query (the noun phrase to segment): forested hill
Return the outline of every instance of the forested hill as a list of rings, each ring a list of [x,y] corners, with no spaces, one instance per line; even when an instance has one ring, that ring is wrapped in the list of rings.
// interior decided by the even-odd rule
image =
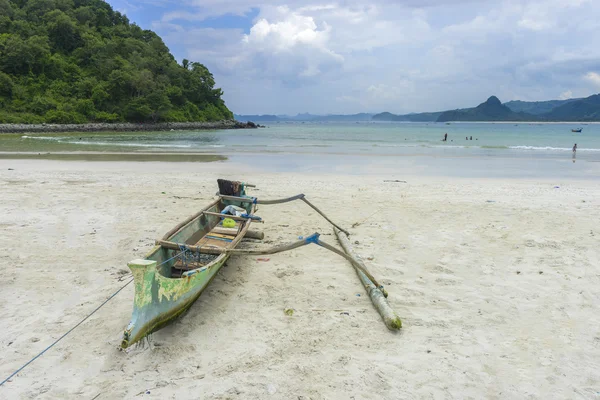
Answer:
[[[0,0],[0,123],[71,123],[128,121],[133,122],[174,122],[226,120],[234,117],[221,99],[222,91],[214,88],[215,83],[212,75],[204,65],[184,60],[182,65],[178,64],[158,35],[129,22],[126,16],[114,11],[102,0]]]

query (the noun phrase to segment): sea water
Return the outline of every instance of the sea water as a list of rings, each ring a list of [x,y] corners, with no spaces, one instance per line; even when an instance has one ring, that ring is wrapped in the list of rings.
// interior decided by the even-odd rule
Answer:
[[[427,173],[444,172],[439,170],[453,170],[459,174],[471,176],[506,175],[531,176],[546,175],[567,163],[572,164],[568,176],[595,177],[595,162],[600,160],[600,124],[563,123],[346,123],[266,122],[267,128],[245,130],[103,133],[0,135],[0,152],[89,152],[179,154],[201,153],[225,156],[228,160],[272,170],[301,170],[361,173],[403,168],[421,169]],[[577,142],[577,153],[573,156],[572,147]],[[576,128],[583,128],[581,133],[571,132]],[[447,133],[447,141],[442,140]]]

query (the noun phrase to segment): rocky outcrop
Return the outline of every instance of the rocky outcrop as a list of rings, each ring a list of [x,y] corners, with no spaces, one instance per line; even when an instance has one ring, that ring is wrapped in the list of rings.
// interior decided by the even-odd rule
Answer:
[[[254,122],[241,122],[233,120],[226,120],[224,121],[211,122],[159,123],[154,124],[146,123],[99,123],[77,124],[0,124],[0,134],[5,133],[49,133],[72,132],[101,132],[150,131],[191,130],[237,129],[254,129],[258,127]]]

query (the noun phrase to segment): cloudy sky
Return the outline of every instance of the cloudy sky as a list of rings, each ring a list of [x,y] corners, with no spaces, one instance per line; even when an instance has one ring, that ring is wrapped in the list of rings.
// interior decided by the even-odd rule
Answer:
[[[539,100],[587,96],[600,91],[600,0],[408,0],[332,1],[297,0],[281,1],[237,0],[108,0],[111,5],[142,27],[157,31],[179,61],[184,58],[203,63],[213,72],[219,86],[224,90],[226,103],[234,112],[247,114],[344,113],[389,111],[399,113],[443,110],[477,105],[493,94],[504,100]]]

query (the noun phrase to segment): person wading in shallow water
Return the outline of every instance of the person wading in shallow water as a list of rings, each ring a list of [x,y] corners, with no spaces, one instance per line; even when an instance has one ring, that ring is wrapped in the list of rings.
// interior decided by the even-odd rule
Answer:
[[[447,137],[448,135],[449,134],[445,133],[443,141],[447,141]]]
[[[577,148],[577,144],[575,143],[572,150],[575,155]]]

